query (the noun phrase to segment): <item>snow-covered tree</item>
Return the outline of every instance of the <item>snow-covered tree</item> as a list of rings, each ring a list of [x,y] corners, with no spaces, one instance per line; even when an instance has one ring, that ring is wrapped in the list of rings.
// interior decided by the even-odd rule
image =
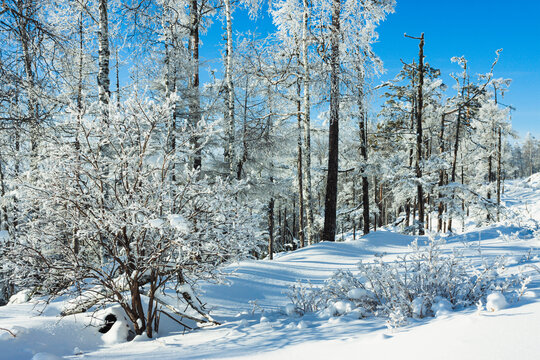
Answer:
[[[174,95],[158,103],[134,95],[119,108],[109,106],[109,125],[105,127],[93,117],[85,117],[80,121],[74,116],[58,125],[66,132],[58,132],[42,151],[38,182],[29,181],[30,177],[21,177],[19,187],[26,216],[20,219],[21,234],[14,242],[9,256],[15,282],[21,288],[33,288],[36,293],[46,294],[76,291],[81,294],[64,313],[86,310],[94,305],[112,302],[120,304],[132,322],[136,333],[152,336],[154,321],[161,304],[167,304],[171,288],[207,322],[208,318],[197,301],[190,284],[197,280],[215,278],[218,266],[248,255],[258,248],[257,216],[236,200],[243,184],[231,185],[217,178],[202,177],[187,164],[193,150],[189,142],[194,135],[202,139],[213,134],[213,128],[209,124],[194,134],[187,126],[179,130],[176,152],[171,152],[164,135],[175,100]],[[76,127],[80,150],[75,153],[70,135],[72,127]],[[169,174],[177,170],[176,182]],[[108,150],[106,156],[101,155],[104,148]]]

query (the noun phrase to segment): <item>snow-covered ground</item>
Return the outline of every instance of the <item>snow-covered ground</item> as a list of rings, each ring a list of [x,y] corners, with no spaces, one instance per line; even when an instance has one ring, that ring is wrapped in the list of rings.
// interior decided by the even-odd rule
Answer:
[[[204,301],[211,305],[213,317],[224,325],[198,329],[185,334],[175,332],[172,326],[165,326],[157,338],[150,340],[140,337],[131,342],[107,345],[117,339],[109,333],[102,337],[85,313],[60,319],[58,315],[64,304],[60,299],[46,306],[34,302],[8,305],[0,308],[0,332],[0,359],[108,359],[227,359],[232,358],[259,359],[333,359],[340,358],[393,359],[540,359],[540,274],[533,266],[540,266],[540,232],[537,225],[540,220],[540,173],[528,179],[507,182],[503,200],[515,215],[513,219],[489,227],[469,229],[464,233],[447,237],[445,248],[449,250],[456,247],[465,249],[465,255],[474,260],[494,258],[502,255],[506,257],[506,270],[510,273],[526,273],[533,277],[528,290],[520,300],[496,311],[472,307],[435,318],[410,319],[408,325],[397,329],[388,329],[384,319],[371,317],[360,319],[354,314],[332,317],[309,314],[302,317],[287,314],[286,307],[290,302],[286,294],[288,287],[299,280],[319,286],[338,269],[355,270],[358,262],[382,254],[391,258],[410,251],[408,245],[416,238],[389,231],[379,231],[354,241],[349,233],[345,242],[321,243],[285,254],[278,254],[273,261],[246,261],[228,267],[228,285],[205,284],[202,288]],[[114,329],[120,335],[123,329]]]

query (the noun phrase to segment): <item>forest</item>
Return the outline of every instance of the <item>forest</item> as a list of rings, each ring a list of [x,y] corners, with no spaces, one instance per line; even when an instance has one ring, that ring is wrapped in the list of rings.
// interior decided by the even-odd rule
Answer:
[[[491,66],[479,74],[470,72],[468,59],[457,55],[443,64],[431,63],[429,33],[404,34],[418,55],[402,61],[402,68],[388,81],[379,81],[385,66],[372,47],[378,40],[377,28],[394,10],[395,0],[197,0],[4,0],[0,10],[0,305],[23,291],[26,297],[62,297],[70,299],[60,313],[65,317],[118,303],[125,313],[134,335],[156,336],[162,314],[189,328],[189,321],[218,325],[199,296],[197,283],[220,281],[222,266],[246,259],[274,259],[278,255],[325,242],[354,241],[371,233],[389,229],[410,236],[451,236],[463,232],[473,222],[478,227],[503,222],[515,215],[502,202],[508,182],[540,172],[540,141],[530,135],[521,142],[511,125],[513,106],[504,97],[511,89],[511,79],[500,76],[496,66],[505,51],[493,48]],[[240,20],[260,24],[269,31],[237,32],[234,13]],[[454,66],[455,72],[442,74],[440,67]],[[481,292],[469,305],[487,295]]]

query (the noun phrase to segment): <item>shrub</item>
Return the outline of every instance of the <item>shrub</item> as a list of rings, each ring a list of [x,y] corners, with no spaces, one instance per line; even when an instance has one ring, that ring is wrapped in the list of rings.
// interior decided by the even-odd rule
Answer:
[[[485,303],[486,297],[493,292],[505,293],[514,290],[521,292],[528,279],[517,276],[505,278],[499,275],[504,264],[504,258],[498,258],[492,262],[484,261],[478,266],[465,256],[462,251],[457,250],[447,255],[442,253],[443,242],[430,239],[429,243],[423,247],[418,245],[417,240],[411,244],[412,251],[388,263],[381,257],[376,257],[374,261],[369,263],[362,262],[358,263],[358,275],[348,271],[338,271],[319,288],[292,287],[289,296],[292,302],[301,312],[312,309],[322,311],[330,315],[338,315],[343,313],[343,304],[348,304],[361,316],[379,316],[387,318],[389,326],[394,327],[406,323],[407,318],[433,316],[440,310],[467,307],[481,302]]]

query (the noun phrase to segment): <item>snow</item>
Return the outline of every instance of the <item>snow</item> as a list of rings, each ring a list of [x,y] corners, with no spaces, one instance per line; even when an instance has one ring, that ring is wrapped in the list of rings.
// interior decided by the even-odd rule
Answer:
[[[491,293],[487,298],[486,308],[487,310],[492,312],[497,311],[504,309],[508,307],[508,304],[504,295],[500,293]]]
[[[153,220],[149,220],[148,222],[150,226],[150,227],[155,228],[161,228],[165,222],[164,220],[160,219],[151,219]]]
[[[373,293],[365,289],[359,288],[356,288],[349,290],[347,294],[349,298],[354,299],[360,299],[373,296]]]
[[[11,296],[9,300],[8,304],[21,304],[26,302],[30,299],[31,290],[27,289],[25,289]]]
[[[287,304],[285,307],[285,313],[289,316],[293,316],[297,315],[297,310],[295,306],[296,305],[291,304]]]
[[[452,304],[447,299],[438,297],[436,301],[432,304],[431,309],[435,316],[436,317],[438,317],[448,315],[452,312]]]
[[[348,301],[338,301],[333,304],[333,308],[338,315],[343,315],[349,313],[354,309],[354,305],[352,302]]]
[[[423,317],[427,315],[427,305],[425,299],[422,297],[418,297],[412,300],[412,310],[414,317],[422,318]]]
[[[121,343],[125,342],[128,337],[129,330],[129,326],[126,321],[121,320],[117,320],[113,325],[111,329],[106,333],[102,335],[103,342],[108,345]]]
[[[15,336],[0,328],[0,359],[10,360],[29,359],[179,359],[344,359],[361,357],[368,359],[471,359],[480,360],[505,359],[536,360],[540,351],[540,273],[534,267],[540,267],[540,239],[537,225],[540,220],[540,174],[527,179],[506,182],[504,201],[515,217],[486,227],[468,228],[464,233],[447,236],[444,250],[448,253],[462,248],[465,255],[480,265],[484,262],[491,263],[505,255],[503,275],[522,273],[531,277],[531,282],[521,296],[495,289],[484,301],[486,307],[453,308],[451,303],[445,298],[425,299],[419,296],[413,301],[416,317],[408,320],[404,327],[392,329],[387,328],[385,319],[362,315],[362,309],[355,308],[352,301],[373,296],[370,291],[355,287],[346,293],[351,302],[343,299],[332,303],[333,313],[307,313],[301,317],[287,295],[288,287],[299,282],[320,286],[337,270],[356,270],[358,261],[368,262],[383,254],[391,260],[411,251],[410,245],[416,237],[383,230],[352,240],[352,234],[344,234],[345,241],[333,243],[324,242],[276,256],[276,260],[244,261],[225,268],[227,280],[226,284],[206,283],[201,285],[201,300],[212,310],[211,315],[223,325],[201,328],[185,334],[173,325],[161,325],[157,338],[149,339],[144,335],[136,336],[134,341],[126,342],[130,328],[125,313],[118,306],[62,318],[57,316],[70,300],[64,296],[45,307],[44,301],[28,300],[28,294],[16,294],[13,302],[0,308],[0,327],[11,331]],[[114,314],[118,320],[105,335],[98,332],[107,314]],[[171,225],[189,231],[188,223],[181,215],[172,215],[167,218]],[[425,243],[428,237],[419,237],[418,243]]]
[[[4,243],[9,241],[10,237],[8,231],[6,230],[0,230],[0,243]]]
[[[190,229],[190,225],[189,224],[182,215],[178,214],[170,214],[168,217],[171,226],[179,231],[183,233],[189,233]]]

